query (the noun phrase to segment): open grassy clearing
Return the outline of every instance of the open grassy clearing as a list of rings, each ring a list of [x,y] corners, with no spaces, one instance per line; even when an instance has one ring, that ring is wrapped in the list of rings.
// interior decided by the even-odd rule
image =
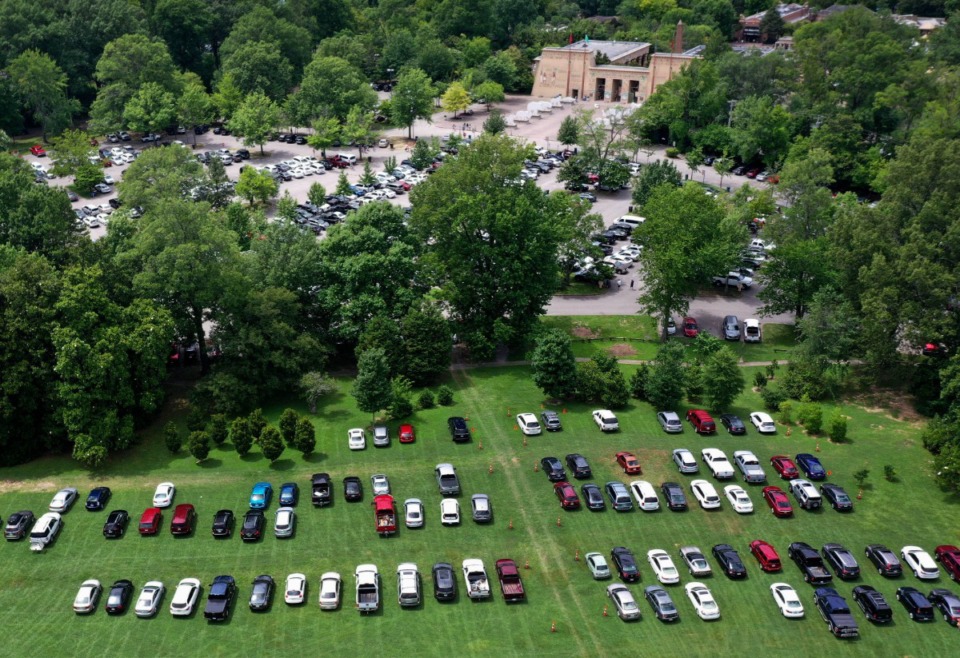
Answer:
[[[950,655],[958,634],[941,621],[926,625],[910,622],[897,605],[892,627],[872,628],[860,616],[862,639],[845,643],[832,638],[810,604],[812,592],[789,561],[782,574],[762,574],[745,549],[750,539],[764,538],[784,553],[789,541],[804,540],[815,546],[837,540],[860,554],[866,543],[883,542],[895,549],[914,542],[930,550],[939,543],[958,543],[957,498],[939,491],[929,474],[929,456],[918,443],[916,425],[850,406],[850,443],[837,446],[821,440],[821,456],[834,481],[857,493],[852,473],[866,465],[873,472],[864,498],[851,516],[825,510],[779,521],[767,512],[756,487],[749,488],[757,513],[739,517],[727,506],[715,513],[561,512],[544,474],[532,469],[542,456],[582,452],[592,463],[595,482],[630,479],[614,468],[613,453],[626,448],[637,453],[644,466],[644,479],[684,481],[667,458],[673,447],[751,449],[765,462],[772,454],[815,450],[816,441],[794,428],[792,435],[700,438],[688,430],[674,438],[661,433],[649,405],[639,403],[619,414],[622,432],[601,436],[584,405],[567,406],[562,433],[530,438],[525,448],[513,417],[520,410],[539,410],[543,395],[530,383],[527,368],[490,368],[455,373],[455,407],[416,412],[417,443],[351,454],[346,445],[346,429],[370,422],[343,392],[317,414],[318,453],[306,462],[298,453],[287,453],[272,467],[257,453],[241,461],[228,445],[213,451],[209,463],[199,468],[186,453],[173,457],[162,448],[156,427],[139,446],[116,458],[102,473],[87,474],[67,458],[54,457],[0,472],[0,513],[5,517],[17,509],[45,510],[54,489],[72,484],[84,493],[95,483],[107,483],[115,492],[110,508],[124,507],[137,517],[148,504],[156,482],[169,479],[178,484],[177,502],[194,502],[202,519],[196,536],[175,540],[166,529],[156,538],[127,537],[109,543],[100,535],[105,513],[88,513],[79,505],[65,515],[65,532],[47,554],[33,555],[22,542],[0,545],[7,571],[0,587],[0,621],[32,642],[29,649],[8,644],[9,655],[100,656],[108,646],[118,655],[142,654],[227,656],[240,652],[291,655],[311,646],[338,654],[371,651],[386,655],[492,655],[629,655],[675,647],[671,655],[736,654],[747,644],[766,656],[817,655]],[[723,541],[740,548],[751,577],[738,583],[717,575],[708,581],[724,617],[710,624],[697,620],[679,585],[669,588],[681,612],[680,624],[662,625],[642,601],[643,620],[630,625],[603,615],[605,583],[593,581],[573,553],[628,545],[641,560],[642,581],[631,588],[637,597],[654,579],[645,559],[646,550],[696,544],[706,551]],[[211,515],[222,506],[244,511],[253,481],[298,481],[304,494],[311,472],[362,476],[367,494],[364,503],[346,504],[338,485],[333,507],[317,510],[301,502],[297,537],[245,545],[237,537],[217,542],[208,534]],[[428,569],[438,560],[458,564],[465,557],[482,557],[491,573],[495,558],[510,557],[532,568],[524,573],[528,603],[507,607],[495,587],[492,601],[475,603],[463,598],[448,606],[434,601]],[[151,578],[165,581],[169,592],[158,619],[110,618],[101,609],[87,619],[74,616],[69,607],[81,581],[94,576],[108,586],[115,579],[130,578],[138,588]],[[166,610],[173,587],[182,577],[197,576],[207,585],[221,572],[237,577],[241,595],[230,623],[209,626],[201,617],[174,620]],[[472,493],[490,493],[496,518],[491,526],[441,527],[433,466],[450,460],[460,472],[465,507]],[[374,531],[367,477],[376,472],[388,473],[397,500],[419,496],[426,506],[427,527],[379,540]],[[276,600],[268,614],[253,614],[245,607],[253,577],[266,572],[280,581],[295,570],[310,577],[309,605],[293,609]],[[368,560],[380,566],[384,606],[378,615],[362,619],[352,608],[353,568]],[[401,610],[396,602],[395,565],[408,560],[416,562],[424,575],[425,604],[416,610]],[[792,583],[802,594],[808,617],[792,622],[779,617],[768,591],[769,583],[781,580]],[[338,612],[320,613],[315,600],[320,573],[337,569],[345,579],[345,605]],[[465,414],[475,431],[473,444],[453,445],[446,433],[445,418],[453,413]],[[891,597],[900,584],[929,589],[911,576],[888,582],[866,567],[862,580]],[[759,406],[756,394],[746,393],[733,410],[744,416]],[[883,464],[895,464],[901,478],[894,484],[881,479]],[[854,584],[838,583],[838,591],[848,596]],[[274,421],[283,405],[265,410]],[[958,588],[943,577],[935,586]]]

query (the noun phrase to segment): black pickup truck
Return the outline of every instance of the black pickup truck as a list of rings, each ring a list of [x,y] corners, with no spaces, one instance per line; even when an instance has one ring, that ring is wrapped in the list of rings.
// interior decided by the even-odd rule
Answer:
[[[226,575],[216,576],[210,588],[208,598],[204,611],[204,617],[210,621],[226,621],[229,617],[232,605],[236,592],[236,588],[235,579],[231,576]]]
[[[796,542],[789,545],[788,555],[797,565],[803,574],[805,582],[817,585],[821,585],[831,583],[833,577],[826,567],[819,553],[809,545],[803,542]]]
[[[859,636],[859,630],[856,622],[845,599],[838,594],[833,588],[816,588],[814,595],[814,603],[832,634],[839,638],[852,638]]]
[[[332,501],[332,489],[330,476],[326,473],[318,473],[313,475],[311,479],[312,491],[312,502],[316,507],[329,505]]]

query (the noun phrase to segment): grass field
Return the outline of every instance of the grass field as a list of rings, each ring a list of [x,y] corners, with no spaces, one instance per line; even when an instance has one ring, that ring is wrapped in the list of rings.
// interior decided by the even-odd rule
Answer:
[[[655,358],[660,342],[656,323],[650,316],[541,316],[541,323],[550,328],[557,328],[569,334],[573,340],[572,346],[575,356],[588,358],[598,353],[609,353],[624,359],[650,360]],[[763,342],[758,344],[736,343],[726,343],[743,362],[785,361],[789,355],[796,343],[796,335],[793,326],[773,323],[762,323]],[[680,337],[671,338],[688,346],[691,340]]]
[[[112,508],[124,507],[137,517],[148,504],[156,483],[169,479],[178,484],[177,502],[194,502],[202,520],[196,536],[174,540],[166,526],[161,536],[105,541],[100,532],[106,513],[87,513],[80,503],[66,515],[63,535],[45,554],[31,554],[25,543],[3,543],[4,578],[0,582],[0,624],[22,640],[8,638],[4,654],[56,656],[148,655],[167,656],[300,655],[317,650],[336,655],[635,655],[696,656],[741,654],[745,647],[762,656],[835,655],[955,656],[958,632],[943,623],[913,624],[896,603],[893,625],[873,628],[856,612],[863,637],[851,643],[832,638],[810,603],[812,592],[789,561],[782,574],[762,574],[745,548],[754,537],[769,540],[784,554],[789,541],[804,540],[816,547],[837,540],[860,554],[867,543],[882,542],[895,549],[914,542],[930,550],[939,543],[958,543],[958,498],[941,492],[931,480],[929,457],[917,440],[917,426],[881,411],[845,407],[851,418],[849,443],[837,446],[821,440],[821,457],[833,480],[856,494],[852,473],[865,465],[873,471],[865,495],[851,516],[825,510],[779,521],[766,511],[756,486],[749,489],[758,512],[739,517],[727,505],[713,514],[695,508],[685,513],[561,512],[545,476],[533,468],[542,456],[582,452],[592,463],[595,482],[629,479],[614,468],[613,453],[626,448],[640,456],[648,481],[684,480],[668,462],[673,447],[751,449],[765,462],[772,454],[814,451],[816,442],[795,428],[792,435],[700,438],[688,430],[674,438],[661,433],[649,406],[640,403],[619,414],[621,433],[600,435],[583,405],[566,406],[563,432],[528,439],[526,448],[512,418],[520,410],[540,410],[542,396],[530,382],[527,368],[490,368],[455,373],[456,405],[416,413],[417,443],[355,453],[347,451],[346,429],[369,422],[344,391],[317,414],[318,452],[308,460],[290,453],[271,466],[257,453],[240,460],[227,444],[200,467],[187,455],[170,456],[150,432],[141,445],[116,458],[101,472],[90,475],[62,456],[0,471],[0,513],[5,517],[23,507],[43,512],[56,488],[77,485],[83,497],[94,483],[113,487]],[[603,615],[606,583],[593,581],[575,553],[629,546],[641,561],[642,582],[631,588],[637,597],[654,579],[644,554],[655,546],[675,554],[680,545],[697,544],[705,551],[723,541],[739,548],[750,573],[747,581],[707,578],[724,616],[716,623],[700,622],[679,586],[669,587],[682,615],[679,624],[662,625],[642,600],[643,620],[630,624]],[[266,539],[256,544],[214,540],[209,533],[210,517],[222,506],[243,512],[254,481],[297,481],[305,494],[311,472],[328,471],[338,483],[345,475],[389,474],[396,498],[420,497],[427,507],[427,527],[382,540],[375,535],[368,486],[364,503],[346,504],[338,485],[333,507],[317,510],[301,502],[298,534],[291,540]],[[438,604],[431,595],[430,567],[437,561],[459,563],[466,557],[481,557],[490,571],[496,558],[511,557],[523,566],[528,602],[508,608],[496,587],[491,601]],[[70,607],[80,582],[93,576],[107,585],[127,577],[139,588],[149,579],[164,580],[169,590],[158,619],[110,618],[100,609],[89,617],[75,617]],[[200,616],[174,620],[167,611],[173,587],[181,577],[199,577],[206,585],[223,572],[237,577],[241,592],[233,618],[224,625],[209,625]],[[459,469],[465,507],[472,493],[489,493],[496,518],[490,526],[441,527],[433,466],[447,460]],[[246,606],[253,577],[265,572],[280,581],[296,570],[310,578],[309,605],[293,609],[276,600],[270,613],[254,615]],[[384,605],[378,614],[363,618],[352,609],[353,568],[364,561],[377,564],[383,577]],[[396,604],[395,568],[403,561],[415,561],[424,575],[425,604],[405,611]],[[782,579],[798,588],[808,611],[805,619],[789,622],[778,615],[768,585]],[[320,613],[316,597],[320,574],[336,569],[345,579],[345,604],[339,611]],[[446,416],[465,414],[474,430],[473,443],[454,446],[445,432]],[[911,576],[888,582],[867,568],[862,579],[891,598],[899,585],[930,589]],[[747,392],[733,410],[744,416],[759,405],[756,395]],[[888,483],[881,476],[884,464],[895,464],[900,480]],[[838,583],[838,590],[848,597],[854,584]],[[955,587],[944,576],[936,586]],[[282,406],[266,410],[275,420]]]

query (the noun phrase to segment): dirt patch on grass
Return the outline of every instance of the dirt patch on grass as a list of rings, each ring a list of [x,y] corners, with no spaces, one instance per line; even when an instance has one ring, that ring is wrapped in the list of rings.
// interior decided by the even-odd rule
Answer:
[[[867,391],[852,397],[851,401],[861,406],[867,411],[873,413],[881,413],[893,419],[900,420],[911,423],[920,423],[926,421],[925,417],[917,412],[912,398],[907,392],[897,390],[872,388]]]
[[[596,339],[601,337],[600,333],[586,326],[578,325],[572,328],[571,332],[575,337],[583,339]]]
[[[622,357],[633,356],[637,354],[636,350],[632,345],[624,343],[619,343],[610,347],[607,351],[611,356]]]

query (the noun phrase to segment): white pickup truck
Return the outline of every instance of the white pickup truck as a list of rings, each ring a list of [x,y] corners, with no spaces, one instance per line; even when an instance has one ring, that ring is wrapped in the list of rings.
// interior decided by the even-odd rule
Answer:
[[[468,597],[472,599],[481,599],[490,597],[490,584],[482,561],[478,559],[465,559],[462,564],[462,568],[465,582],[467,589]]]
[[[356,606],[359,612],[364,613],[371,613],[376,611],[379,607],[380,592],[379,591],[379,577],[377,567],[372,564],[364,564],[358,566],[355,571],[356,585]]]
[[[731,271],[725,276],[717,276],[713,277],[713,284],[718,287],[727,286],[742,289],[748,289],[752,287],[753,279],[735,271]]]

